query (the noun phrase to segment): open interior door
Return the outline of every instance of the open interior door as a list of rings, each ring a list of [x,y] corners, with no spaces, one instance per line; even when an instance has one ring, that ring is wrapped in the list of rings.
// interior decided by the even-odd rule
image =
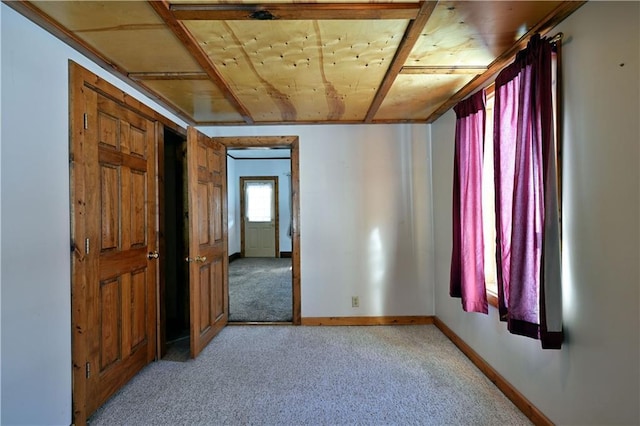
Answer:
[[[185,260],[190,263],[189,271],[190,301],[190,345],[191,357],[195,358],[212,339],[228,323],[228,284],[226,271],[228,266],[227,229],[226,153],[225,147],[202,134],[190,126],[187,137],[188,210],[189,248],[189,257]]]

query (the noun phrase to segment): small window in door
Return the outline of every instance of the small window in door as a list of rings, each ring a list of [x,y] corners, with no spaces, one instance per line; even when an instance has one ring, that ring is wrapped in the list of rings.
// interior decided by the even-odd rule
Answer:
[[[246,213],[248,222],[271,222],[273,219],[273,212],[272,208],[273,204],[273,182],[247,182],[245,187],[247,203]]]

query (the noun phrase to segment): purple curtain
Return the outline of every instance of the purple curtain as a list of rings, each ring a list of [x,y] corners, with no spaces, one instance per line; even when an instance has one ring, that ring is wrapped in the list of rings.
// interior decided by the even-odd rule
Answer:
[[[559,223],[557,194],[556,147],[554,136],[552,79],[552,44],[535,35],[526,49],[519,53],[514,62],[500,73],[495,82],[494,137],[494,165],[495,169],[498,293],[500,315],[512,333],[540,339],[544,348],[560,348],[562,341]]]
[[[482,218],[482,187],[481,183],[482,161],[485,127],[485,99],[484,90],[461,102],[454,108],[457,117],[456,126],[453,195],[453,247],[452,251],[450,293],[451,297],[460,297],[464,311],[488,313],[488,308],[485,285],[484,262],[484,248]]]

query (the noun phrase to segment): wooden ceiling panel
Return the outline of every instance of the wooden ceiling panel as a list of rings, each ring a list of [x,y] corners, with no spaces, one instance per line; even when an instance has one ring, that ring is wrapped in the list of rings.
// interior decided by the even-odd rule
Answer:
[[[9,1],[4,3],[23,14],[104,67],[158,100],[181,116],[198,124],[231,124],[432,122],[462,99],[485,85],[524,47],[536,31],[544,35],[581,6],[584,1],[506,1],[332,0],[271,0],[265,4],[251,0],[67,1]]]
[[[373,122],[404,121],[424,121],[443,103],[475,77],[471,75],[450,74],[444,75],[425,75],[401,74],[397,78],[375,117]]]
[[[254,0],[234,0],[231,2],[227,0],[169,0],[170,5],[171,4],[181,5],[188,4],[260,4],[265,2],[258,2]],[[360,4],[383,3],[418,3],[422,0],[386,0],[382,1],[360,0],[342,0],[338,3],[351,4]],[[336,3],[336,0],[313,0],[311,1],[303,1],[297,3],[310,3],[327,4]],[[288,0],[269,0],[268,3],[279,4],[285,4],[296,3],[296,1]]]
[[[186,21],[185,25],[194,36],[234,93],[241,99],[256,121],[317,121],[362,120],[390,64],[408,20],[384,20],[380,21],[348,21],[348,27],[341,21]]]
[[[136,1],[112,2],[74,1],[38,1],[33,4],[72,32],[85,43],[100,52],[121,68],[130,72],[167,72],[171,71],[188,72],[202,71],[200,67],[147,3]]]
[[[180,79],[170,80],[152,79],[154,80],[144,80],[143,84],[166,99],[169,99],[185,113],[190,116],[197,122],[207,123],[244,124],[243,118],[227,100],[218,88],[208,80],[199,79],[197,80],[184,80]]]
[[[554,1],[524,1],[512,2],[490,1],[445,1],[439,3],[404,66],[487,66],[512,46],[527,31],[562,2]]]
[[[79,36],[111,58],[119,65],[130,72],[192,72],[201,71],[200,67],[176,40],[175,36],[169,31],[165,29],[154,30],[132,31],[122,30],[91,33],[84,33]],[[144,45],[144,49],[139,48]],[[157,52],[162,52],[161,56]]]
[[[136,28],[140,29],[149,27],[162,28],[164,24],[148,5],[144,2],[138,1],[134,2],[126,1],[35,1],[30,2],[72,31],[103,30],[107,28]]]

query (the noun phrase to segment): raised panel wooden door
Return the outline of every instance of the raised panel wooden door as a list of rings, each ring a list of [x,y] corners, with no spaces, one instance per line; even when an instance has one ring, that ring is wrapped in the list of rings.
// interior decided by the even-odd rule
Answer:
[[[244,257],[279,257],[277,240],[278,236],[278,207],[277,203],[278,197],[278,177],[261,177],[259,178],[241,178],[242,198],[242,205],[244,209],[242,213],[244,236]]]
[[[142,368],[154,359],[156,346],[155,319],[156,263],[153,254],[156,244],[155,217],[156,211],[155,192],[155,135],[153,122],[87,88],[84,92],[87,111],[85,130],[85,175],[87,203],[85,251],[88,259],[86,298],[87,320],[86,411],[89,415]]]
[[[226,271],[228,267],[227,230],[226,151],[223,145],[210,139],[193,128],[189,128],[187,145],[189,231],[189,256],[186,260],[190,262],[190,332],[191,356],[195,358],[201,351],[228,322],[228,288]]]

